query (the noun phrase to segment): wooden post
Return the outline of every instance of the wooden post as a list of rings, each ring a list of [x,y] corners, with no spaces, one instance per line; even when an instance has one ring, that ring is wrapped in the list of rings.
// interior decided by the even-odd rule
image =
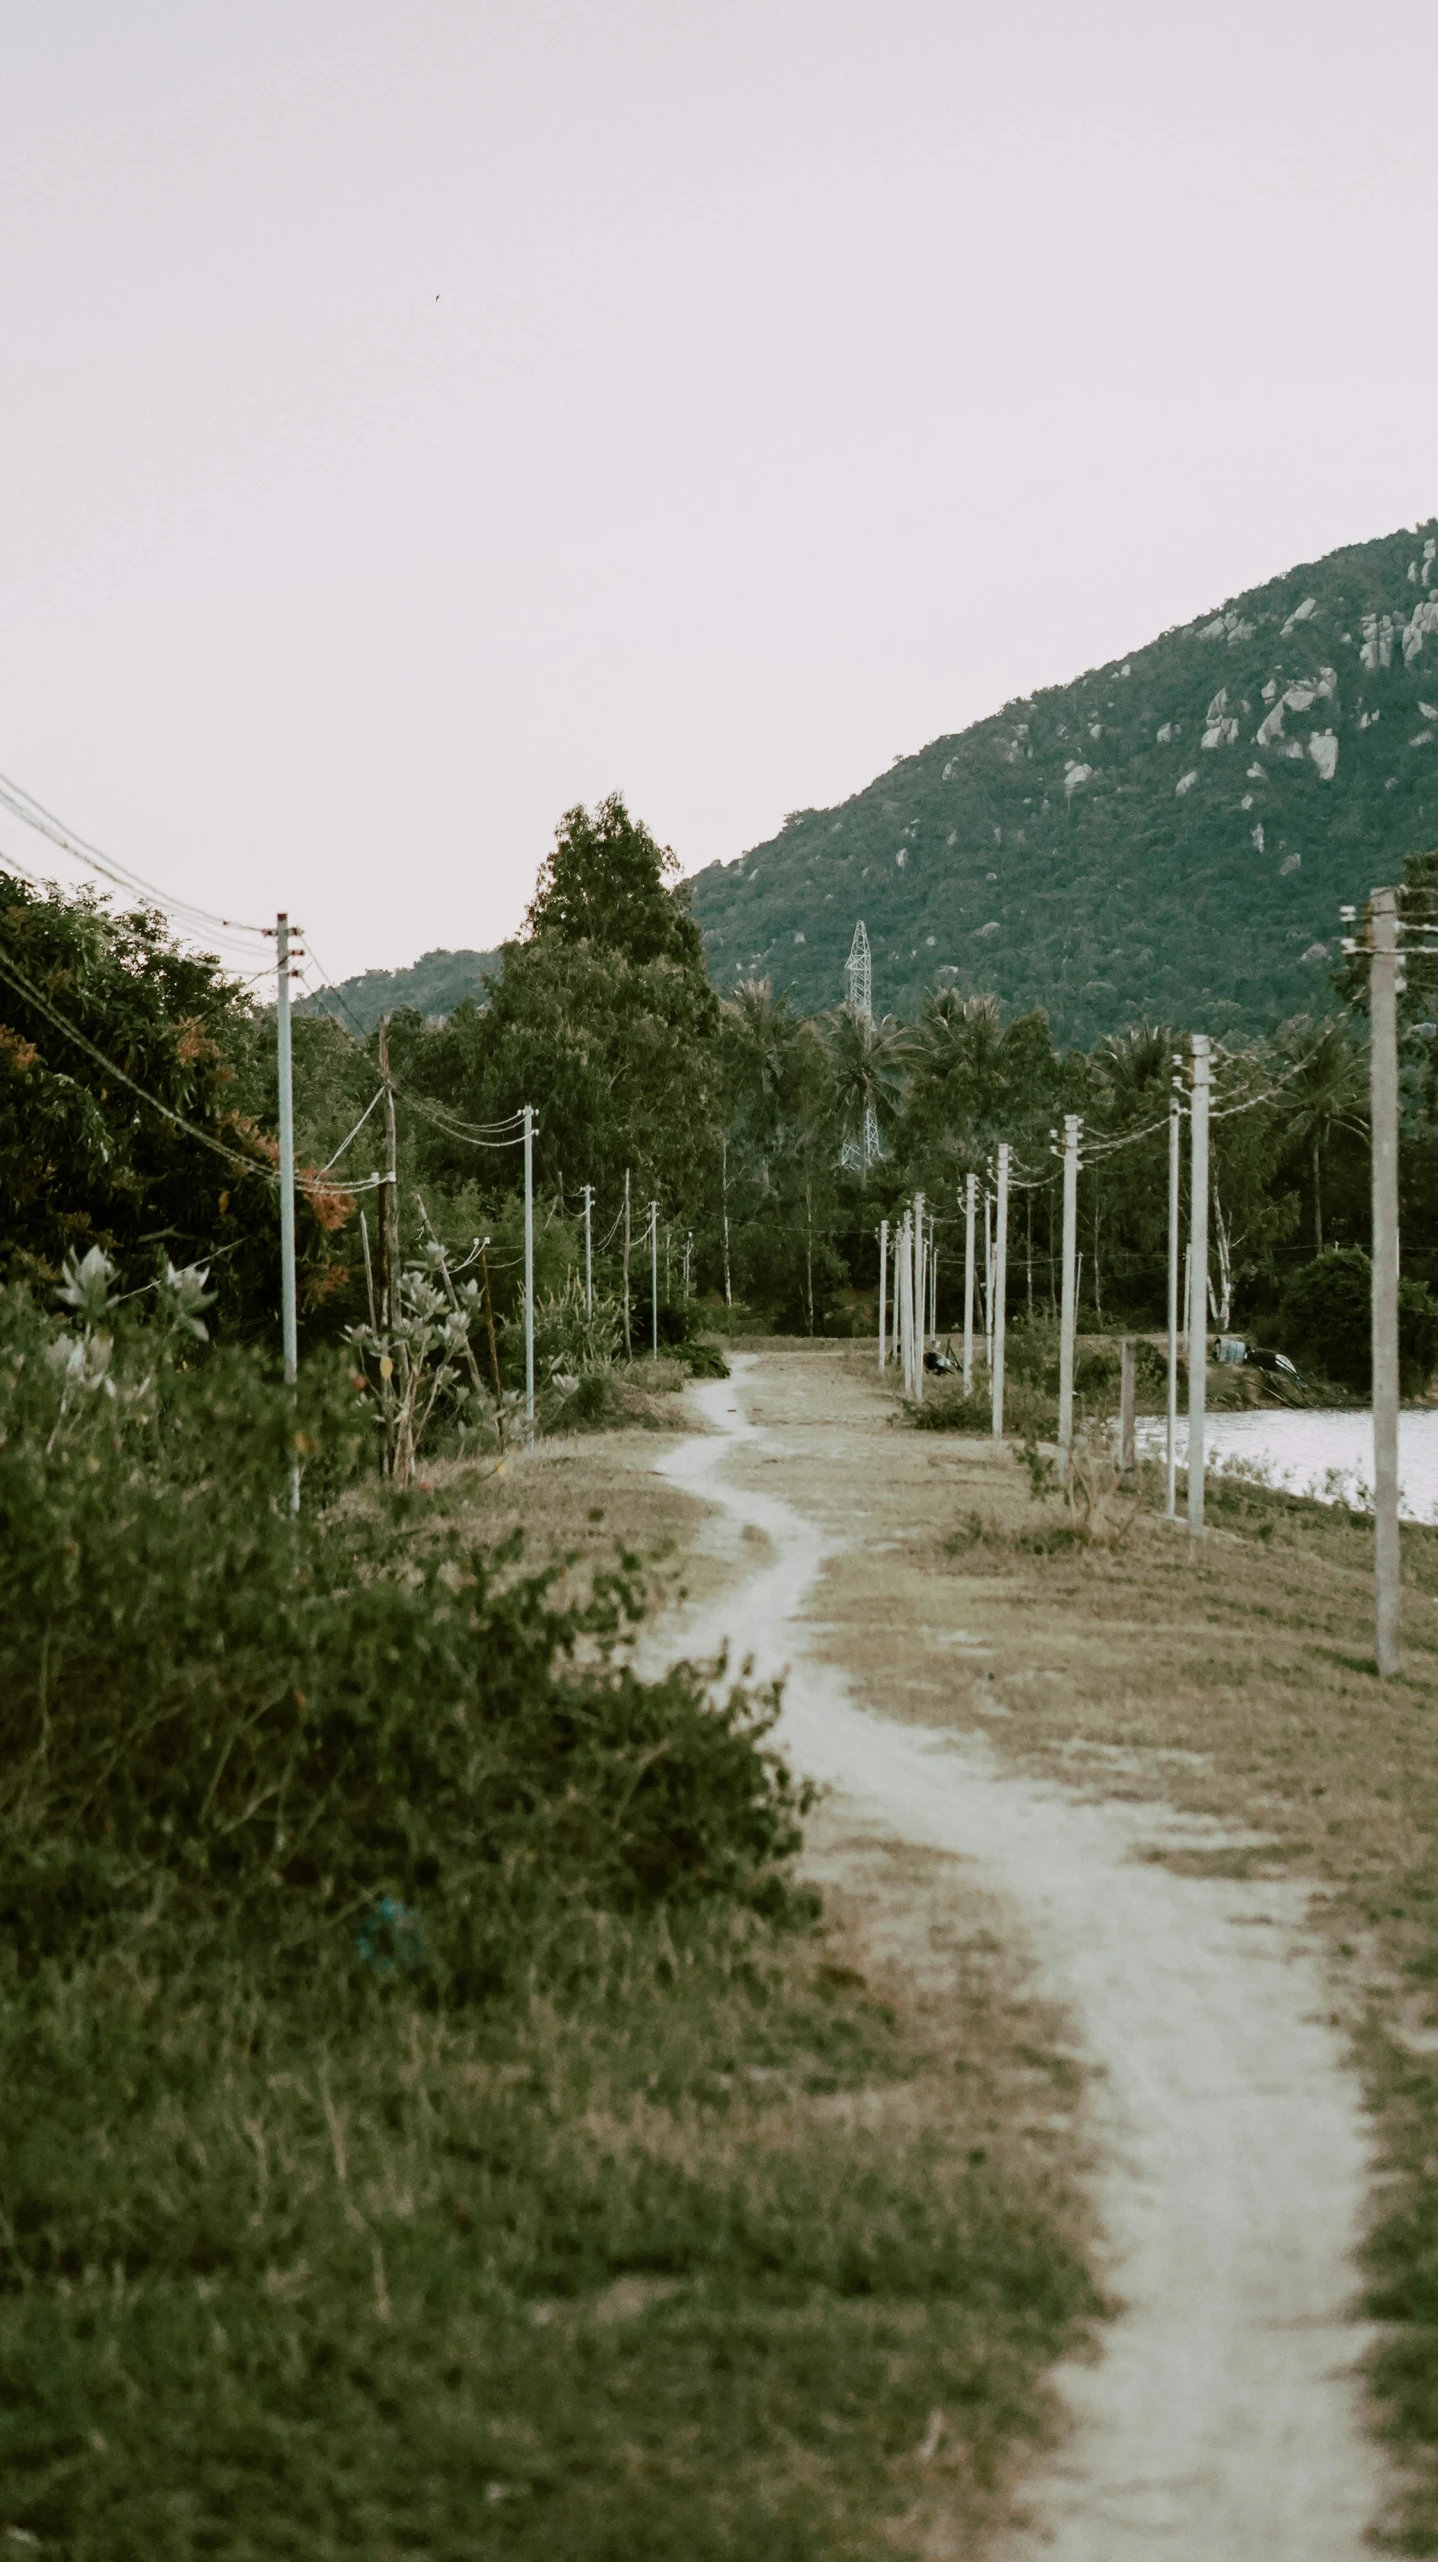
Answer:
[[[1189,1421],[1187,1463],[1187,1508],[1190,1537],[1200,1540],[1205,1536],[1205,1430],[1207,1339],[1210,1045],[1207,1035],[1191,1035],[1192,1063],[1191,1120],[1189,1363]]]
[[[727,1178],[727,1135],[721,1132],[721,1184],[724,1272],[724,1294],[726,1306],[732,1306],[732,1296]]]
[[[1122,1471],[1129,1472],[1136,1468],[1136,1347],[1133,1337],[1124,1337],[1121,1342],[1121,1378],[1120,1397],[1119,1464]]]
[[[1077,1186],[1081,1121],[1078,1115],[1070,1114],[1064,1117],[1062,1258],[1061,1281],[1058,1418],[1059,1475],[1065,1481],[1069,1473],[1073,1437],[1074,1349],[1076,1306],[1076,1254]]]
[[[878,1354],[878,1366],[881,1372],[885,1369],[887,1360],[886,1326],[887,1322],[886,1300],[888,1269],[888,1221],[884,1219],[880,1221],[879,1238]]]
[[[1004,1420],[1007,1245],[1010,1148],[1008,1143],[1000,1143],[997,1152],[997,1194],[996,1198],[991,1381],[991,1422],[993,1439],[1002,1442]]]
[[[976,1272],[975,1267],[976,1175],[970,1171],[965,1181],[965,1262],[963,1380],[965,1398],[971,1393],[972,1383]]]
[[[1398,1507],[1398,1428],[1399,1382],[1397,1303],[1399,1270],[1398,1175],[1397,997],[1399,982],[1397,895],[1392,888],[1373,891],[1369,905],[1371,1131],[1372,1147],[1372,1382],[1374,1453],[1375,1655],[1379,1676],[1389,1678],[1401,1669],[1401,1564]]]
[[[583,1188],[585,1251],[585,1290],[586,1318],[593,1318],[592,1222],[593,1186],[586,1184]]]

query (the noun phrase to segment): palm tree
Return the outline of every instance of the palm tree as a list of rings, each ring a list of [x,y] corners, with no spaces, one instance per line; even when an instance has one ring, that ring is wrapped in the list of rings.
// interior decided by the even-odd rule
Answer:
[[[998,999],[992,996],[961,997],[955,989],[930,990],[910,1046],[915,1100],[923,1114],[936,1109],[946,1120],[968,1123],[976,1146],[994,1133],[1010,1091],[1004,1056],[1005,1035]]]
[[[821,1029],[827,1054],[834,1110],[841,1130],[851,1138],[857,1133],[860,1137],[863,1172],[867,1178],[870,1150],[863,1140],[872,1126],[881,1132],[895,1119],[902,1093],[906,1053],[900,1028],[892,1016],[876,1022],[871,1014],[845,1001],[822,1019]]]
[[[1363,1109],[1366,1082],[1363,1061],[1349,1040],[1347,1023],[1342,1017],[1321,1023],[1307,1016],[1295,1018],[1281,1029],[1276,1042],[1280,1055],[1292,1065],[1280,1091],[1279,1106],[1289,1146],[1308,1149],[1313,1183],[1315,1251],[1323,1250],[1321,1178],[1323,1153],[1336,1129],[1364,1136]]]

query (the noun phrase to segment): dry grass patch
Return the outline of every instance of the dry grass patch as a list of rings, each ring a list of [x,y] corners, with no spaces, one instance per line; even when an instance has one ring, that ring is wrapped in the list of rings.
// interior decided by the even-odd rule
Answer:
[[[979,1440],[907,1432],[868,1352],[828,1346],[805,1359],[771,1363],[751,1408],[788,1446],[787,1488],[846,1545],[815,1598],[814,1643],[890,1715],[986,1732],[1006,1757],[1099,1795],[1159,1800],[1221,1821],[1237,1836],[1233,1848],[1200,1855],[1210,1871],[1310,1876],[1331,1956],[1335,2006],[1352,2026],[1387,2173],[1370,2250],[1373,2312],[1386,2326],[1374,2364],[1377,2421],[1409,2466],[1411,2488],[1385,2535],[1393,2551],[1438,2553],[1438,1530],[1404,1527],[1405,1670],[1380,1684],[1372,1655],[1371,1527],[1346,1511],[1223,1476],[1209,1481],[1209,1538],[1198,1548],[1162,1517],[1152,1476],[1127,1536],[1098,1547],[1073,1540],[1057,1500],[1036,1500],[1019,1452]]]

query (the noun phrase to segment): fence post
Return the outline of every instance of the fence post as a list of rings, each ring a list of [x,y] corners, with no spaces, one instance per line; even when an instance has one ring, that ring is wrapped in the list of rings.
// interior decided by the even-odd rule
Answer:
[[[1120,1469],[1127,1472],[1136,1468],[1136,1347],[1133,1337],[1124,1337],[1121,1342],[1121,1359],[1119,1461]]]
[[[888,1269],[888,1220],[884,1219],[880,1221],[879,1238],[878,1352],[878,1367],[881,1372],[885,1369],[887,1360],[886,1328],[887,1320],[886,1300]]]

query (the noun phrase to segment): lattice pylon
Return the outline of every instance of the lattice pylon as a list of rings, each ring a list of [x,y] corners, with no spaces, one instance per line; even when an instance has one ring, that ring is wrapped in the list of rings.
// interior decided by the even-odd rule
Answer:
[[[871,952],[864,922],[860,919],[856,924],[849,954],[845,967],[846,1000],[856,1012],[872,1020],[872,965]]]

